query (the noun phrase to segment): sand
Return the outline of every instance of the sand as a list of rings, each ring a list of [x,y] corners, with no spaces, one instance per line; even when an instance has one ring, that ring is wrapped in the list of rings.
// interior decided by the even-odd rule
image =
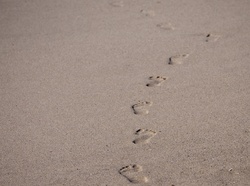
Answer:
[[[250,185],[250,35],[250,0],[125,0],[121,1],[103,0],[44,0],[40,1],[22,0],[0,0],[0,105],[0,186],[115,186],[136,185],[163,186],[245,186]]]

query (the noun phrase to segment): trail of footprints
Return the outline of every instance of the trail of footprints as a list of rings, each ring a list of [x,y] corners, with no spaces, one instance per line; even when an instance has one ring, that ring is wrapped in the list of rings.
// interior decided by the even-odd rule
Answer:
[[[160,86],[163,82],[167,80],[169,78],[162,76],[150,76],[149,78],[150,82],[146,84],[146,86],[151,87]]]
[[[130,183],[137,184],[141,184],[149,182],[149,179],[144,175],[142,166],[137,164],[131,164],[120,168],[119,173],[127,179]],[[132,140],[132,143],[136,145],[150,143],[151,139],[158,133],[154,130],[141,128],[134,132],[135,136],[134,140]],[[150,107],[153,105],[153,101],[138,101],[138,102],[133,105],[132,104],[133,113],[136,115],[145,115],[149,114]],[[150,76],[148,79],[148,83],[146,83],[147,88],[148,87],[158,87],[162,85],[167,79],[168,81],[168,77],[162,76]],[[171,56],[168,61],[168,65],[179,65],[183,63],[189,56],[190,54],[186,53],[184,54],[180,54]],[[168,31],[175,30],[171,23],[167,22],[163,23],[160,23],[155,26],[159,28],[159,29]],[[220,37],[220,35],[213,34],[209,33],[210,34],[207,34],[205,38],[205,42],[216,42]],[[154,17],[156,13],[152,10],[144,10],[144,9],[140,11],[140,13],[148,17]],[[123,7],[123,1],[114,1],[109,4],[114,7]]]
[[[144,10],[144,9],[140,11],[142,14],[148,17],[154,17],[155,16],[155,12],[152,10]]]
[[[122,175],[126,178],[132,183],[138,184],[143,183],[147,183],[149,181],[147,177],[143,175],[142,170],[143,172],[143,170],[142,166],[135,164],[134,165],[130,165],[123,167],[119,170],[119,173]]]
[[[210,33],[206,35],[206,37],[205,41],[208,42],[216,42],[221,36],[216,34],[212,34]]]
[[[162,30],[169,30],[167,31],[175,30],[175,29],[174,25],[173,27],[171,23],[167,22],[165,23],[160,23],[156,25],[156,26]]]
[[[171,65],[182,64],[184,60],[188,57],[189,57],[189,54],[182,54],[180,55],[171,56],[169,59],[169,60],[168,64]]]
[[[109,3],[111,6],[116,7],[123,7],[124,6],[123,1],[113,1]]]
[[[144,101],[139,101],[139,102],[135,104],[132,106],[134,113],[134,114],[141,115],[145,115],[149,113],[149,109],[152,105],[153,104],[152,102]]]
[[[147,129],[139,129],[135,132],[135,136],[136,134],[137,136],[133,142],[135,144],[142,144],[149,143],[151,138],[152,138],[156,135],[156,131],[151,130]]]

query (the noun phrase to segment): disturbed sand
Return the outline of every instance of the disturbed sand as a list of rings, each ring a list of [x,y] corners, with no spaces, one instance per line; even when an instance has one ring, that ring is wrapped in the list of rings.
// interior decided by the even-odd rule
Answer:
[[[7,186],[121,186],[137,184],[155,186],[250,186],[250,33],[250,0],[127,0],[120,1],[110,0],[44,0],[40,1],[20,0],[0,0],[0,105],[0,186]]]

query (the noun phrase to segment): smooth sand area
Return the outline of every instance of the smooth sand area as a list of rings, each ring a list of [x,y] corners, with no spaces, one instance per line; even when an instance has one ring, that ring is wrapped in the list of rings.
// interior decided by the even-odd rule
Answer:
[[[161,186],[250,186],[250,0],[69,0],[0,0],[0,161],[0,186],[117,186],[138,185]]]

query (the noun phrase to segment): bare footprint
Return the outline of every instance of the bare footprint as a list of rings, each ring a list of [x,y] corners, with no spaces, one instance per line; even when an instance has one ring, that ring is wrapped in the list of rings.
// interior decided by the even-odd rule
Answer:
[[[169,58],[169,60],[168,64],[172,65],[177,64],[182,64],[184,59],[190,56],[188,55],[190,54],[182,54],[180,55],[176,55]]]
[[[141,10],[140,12],[144,15],[150,17],[154,17],[155,16],[155,12],[152,10]]]
[[[206,40],[204,41],[209,42],[216,42],[220,37],[220,35],[210,34],[210,33],[206,35]]]
[[[142,166],[134,164],[135,165],[130,165],[123,167],[119,170],[119,173],[129,180],[130,182],[135,184],[146,183],[148,182],[148,178],[141,173],[143,169]]]
[[[144,129],[140,129],[136,131],[135,134],[139,136],[134,140],[133,141],[134,144],[149,143],[150,139],[154,137],[155,136],[157,132],[153,131],[154,130]]]
[[[114,2],[110,2],[109,4],[114,7],[123,7],[124,6],[123,1],[112,1]]]
[[[141,102],[140,100],[138,103],[133,105],[132,107],[134,111],[134,114],[141,115],[145,115],[149,113],[149,110],[148,110],[151,105],[152,107],[152,102],[144,101]]]
[[[172,25],[171,23],[159,23],[161,24],[157,24],[156,26],[163,30],[175,30],[175,29]]]
[[[160,86],[166,79],[167,81],[167,77],[161,76],[153,76],[149,77],[149,80],[151,80],[151,82],[147,84],[146,85],[146,86],[151,87]]]

